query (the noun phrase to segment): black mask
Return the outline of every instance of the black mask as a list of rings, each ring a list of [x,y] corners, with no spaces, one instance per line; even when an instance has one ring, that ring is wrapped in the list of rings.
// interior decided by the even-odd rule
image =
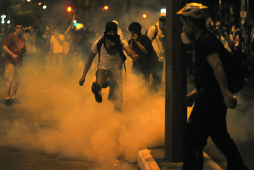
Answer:
[[[113,35],[109,35],[105,34],[105,37],[112,42],[116,42],[119,37],[117,34]]]
[[[166,18],[164,17],[162,17],[158,19],[160,20],[158,21],[162,22],[166,22]]]

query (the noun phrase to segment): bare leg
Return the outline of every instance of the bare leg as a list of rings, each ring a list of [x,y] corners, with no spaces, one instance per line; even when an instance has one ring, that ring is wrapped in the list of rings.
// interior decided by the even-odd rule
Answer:
[[[14,82],[13,85],[13,89],[12,93],[11,98],[16,98],[16,96],[19,86],[19,82]]]
[[[10,92],[12,83],[8,81],[6,83],[6,98],[10,98]]]

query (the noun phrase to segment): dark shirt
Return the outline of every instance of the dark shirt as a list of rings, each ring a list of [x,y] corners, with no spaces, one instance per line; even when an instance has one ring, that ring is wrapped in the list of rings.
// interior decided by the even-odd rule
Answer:
[[[195,44],[195,58],[196,62],[194,67],[195,71],[194,78],[195,76],[195,84],[197,92],[200,93],[209,92],[209,93],[221,98],[222,96],[219,85],[215,77],[213,70],[208,61],[207,58],[209,55],[217,53],[220,55],[222,54],[222,45],[216,38],[213,34],[208,31],[206,31],[202,33],[202,34],[199,38]]]
[[[138,56],[138,60],[134,61],[133,59],[133,69],[137,70],[144,74],[147,73],[149,73],[151,69],[153,61],[153,59],[157,57],[151,42],[147,35],[142,35],[138,37],[138,41],[145,47],[148,52],[148,54],[143,53],[134,41],[133,44],[132,49]],[[131,41],[131,40],[129,40],[128,42],[130,45]]]

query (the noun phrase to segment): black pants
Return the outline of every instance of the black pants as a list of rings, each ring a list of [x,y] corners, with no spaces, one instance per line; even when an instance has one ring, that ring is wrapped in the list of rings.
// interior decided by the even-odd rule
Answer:
[[[226,115],[227,109],[222,99],[219,100],[212,95],[201,95],[196,102],[190,117],[187,124],[184,137],[185,149],[184,161],[182,170],[203,170],[203,148],[206,146],[209,135],[214,143],[222,153],[226,156],[227,160],[227,170],[238,170],[242,169],[247,168],[244,164],[242,159],[234,142],[231,138],[227,130]]]
[[[153,82],[151,86],[151,89],[155,91],[158,91],[159,87],[161,83],[164,69],[164,61],[158,61],[154,63],[154,67],[152,68],[152,72]]]

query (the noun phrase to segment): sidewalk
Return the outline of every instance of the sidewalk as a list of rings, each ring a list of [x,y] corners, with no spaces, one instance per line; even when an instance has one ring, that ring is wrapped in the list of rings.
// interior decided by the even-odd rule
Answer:
[[[138,163],[141,169],[142,170],[181,170],[182,168],[182,163],[174,163],[166,162],[164,158],[164,148],[158,148],[154,149],[148,149],[140,150],[138,154]],[[219,166],[218,166],[217,162],[213,161],[204,151],[204,170],[224,170]]]

